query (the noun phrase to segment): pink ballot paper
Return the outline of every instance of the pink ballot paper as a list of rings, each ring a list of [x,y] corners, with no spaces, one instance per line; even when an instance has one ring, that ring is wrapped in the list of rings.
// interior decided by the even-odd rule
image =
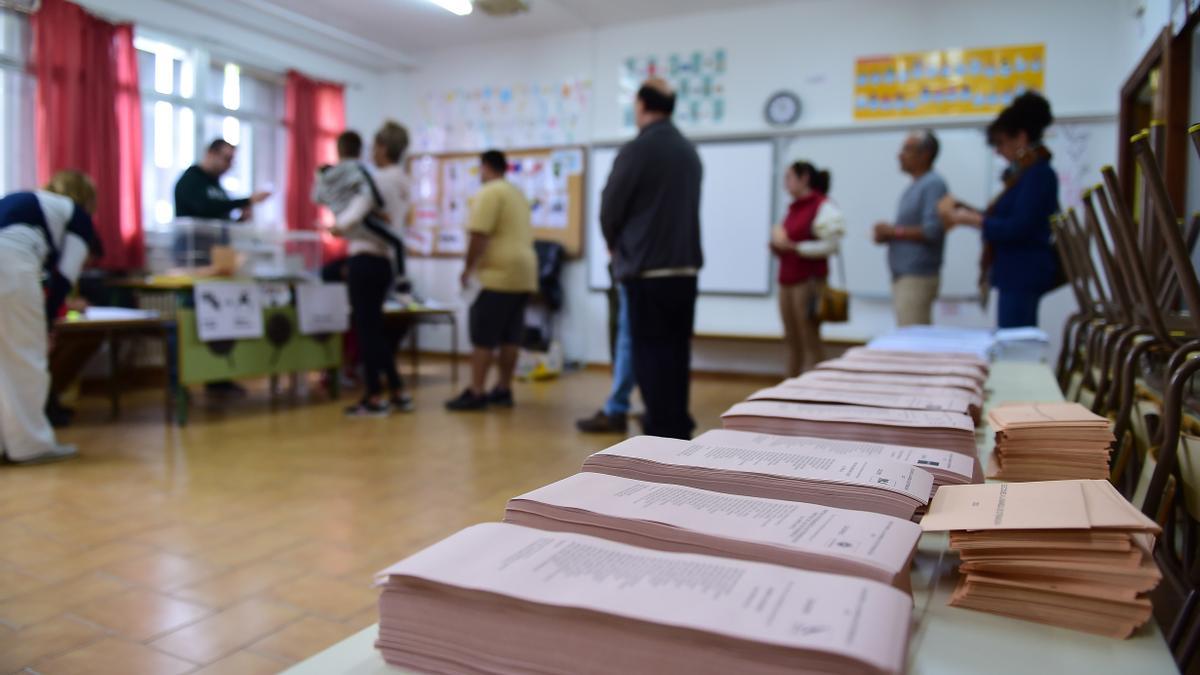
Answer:
[[[780,452],[701,444],[690,441],[640,436],[594,454],[585,460],[583,470],[641,480],[671,483],[730,493],[812,503],[841,508],[872,511],[910,520],[917,511],[927,504],[933,488],[932,474],[911,465],[889,459],[794,452]]]
[[[969,365],[934,363],[914,361],[891,361],[842,358],[823,362],[815,366],[819,370],[835,370],[848,372],[893,373],[932,376],[956,376],[970,379],[982,386],[987,376],[979,369]]]
[[[831,388],[819,386],[803,386],[785,383],[783,385],[762,389],[747,397],[748,401],[769,400],[814,403],[831,403],[896,409],[944,411],[970,415],[971,409],[970,402],[964,397],[946,396],[933,393],[880,393],[863,390],[853,391],[847,389]]]
[[[873,579],[908,591],[910,583],[909,565],[922,529],[912,522],[871,512],[837,509],[813,504],[727,494],[683,486],[646,482],[586,471],[514,498],[508,504],[504,521],[520,525],[585,534],[659,550],[712,554]]]
[[[864,393],[948,396],[965,400],[972,411],[972,415],[977,417],[982,404],[982,396],[969,390],[970,386],[965,387],[925,382],[904,381],[889,381],[890,376],[868,377],[859,380],[855,374],[840,374],[835,371],[812,371],[798,377],[782,381],[778,386],[783,387],[821,388],[826,390],[847,391]],[[830,377],[821,373],[835,375]],[[963,380],[969,384],[971,380]]]
[[[577,534],[549,532],[500,523],[469,527],[381,572],[380,633],[377,644],[388,663],[428,671],[591,673],[735,672],[740,673],[834,672],[901,673],[904,667],[912,603],[907,595],[887,585],[863,579],[700,555],[654,551]]]
[[[983,483],[983,474],[978,460],[953,451],[858,441],[845,441],[799,436],[785,436],[714,428],[693,439],[695,443],[788,453],[826,454],[865,457],[880,457],[905,463],[923,469],[932,475],[936,486],[952,484]]]
[[[842,382],[851,384],[870,383],[953,389],[960,390],[981,398],[983,384],[973,378],[958,376],[933,376],[897,373],[850,372],[835,370],[813,370],[793,379],[807,381],[813,380]]]

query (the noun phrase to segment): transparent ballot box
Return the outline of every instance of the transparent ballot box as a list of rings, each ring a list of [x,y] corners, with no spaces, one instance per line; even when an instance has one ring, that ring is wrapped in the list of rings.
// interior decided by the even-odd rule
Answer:
[[[171,225],[169,255],[149,255],[159,265],[169,261],[170,270],[150,270],[155,273],[174,272],[196,272],[195,276],[233,276],[278,279],[319,279],[323,256],[321,234],[310,231],[290,231],[248,223],[192,218],[177,218]],[[159,247],[167,243],[160,240]]]

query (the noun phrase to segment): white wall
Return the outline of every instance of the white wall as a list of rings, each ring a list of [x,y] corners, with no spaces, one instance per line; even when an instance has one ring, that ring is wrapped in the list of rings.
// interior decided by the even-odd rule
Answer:
[[[956,46],[978,46],[1041,42],[1047,47],[1047,93],[1059,115],[1114,115],[1118,89],[1129,71],[1143,27],[1135,18],[1132,0],[1018,0],[978,3],[944,0],[812,1],[723,11],[611,27],[543,39],[417,54],[414,71],[387,80],[405,93],[406,119],[417,122],[415,101],[426,92],[509,82],[591,78],[594,92],[590,140],[602,143],[626,140],[631,134],[620,126],[617,74],[620,62],[628,56],[682,50],[724,48],[729,56],[727,121],[720,133],[765,133],[761,106],[773,91],[790,88],[801,96],[805,107],[800,127],[817,129],[852,125],[852,69],[857,56]],[[561,335],[568,358],[599,362],[607,361],[606,304],[603,294],[588,291],[584,263],[572,263],[564,274],[568,294]],[[779,350],[703,341],[697,344],[695,367],[705,369],[778,372]],[[854,298],[852,325],[826,327],[826,336],[868,337],[891,327],[890,305],[882,299]],[[461,261],[424,259],[411,265],[420,289],[442,301],[460,302],[456,281]],[[702,317],[707,313],[754,315],[760,325],[778,326],[774,298],[705,297],[697,308]],[[971,303],[938,303],[938,322],[988,326],[992,320]],[[1043,328],[1057,335],[1074,301],[1061,290],[1044,302]],[[439,344],[431,332],[424,344]]]

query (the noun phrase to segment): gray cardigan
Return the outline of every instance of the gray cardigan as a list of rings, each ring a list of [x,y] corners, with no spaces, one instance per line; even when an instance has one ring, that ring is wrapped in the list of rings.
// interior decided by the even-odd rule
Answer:
[[[684,268],[700,268],[703,264],[699,218],[702,165],[694,145],[683,136],[670,120],[662,120],[649,125],[619,151],[603,192],[600,210],[600,222],[605,239],[613,255],[614,275],[620,280],[635,278],[651,271]]]

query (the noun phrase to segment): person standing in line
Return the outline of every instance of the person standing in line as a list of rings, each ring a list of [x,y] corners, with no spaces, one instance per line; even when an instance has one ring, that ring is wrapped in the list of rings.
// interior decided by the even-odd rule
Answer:
[[[1062,269],[1052,241],[1050,217],[1059,212],[1058,178],[1050,163],[1051,154],[1042,142],[1045,130],[1054,120],[1049,102],[1037,92],[1025,92],[1004,109],[988,128],[988,142],[1010,165],[1004,176],[1005,188],[984,213],[961,204],[948,194],[938,208],[947,225],[965,225],[981,229],[984,246],[982,276],[999,291],[998,328],[1037,327],[1041,297],[1062,282]]]
[[[665,81],[653,77],[641,85],[634,106],[638,136],[620,149],[602,194],[600,216],[602,231],[613,258],[615,276],[625,289],[628,307],[634,380],[640,388],[646,408],[642,424],[645,434],[688,440],[696,425],[689,412],[691,346],[698,289],[697,278],[703,264],[699,214],[703,167],[695,147],[672,123],[676,94]]]
[[[54,175],[45,189],[34,192],[17,192],[0,199],[0,308],[0,418],[0,452],[13,464],[34,464],[71,458],[77,454],[76,446],[58,443],[44,409],[50,384],[48,365],[48,326],[52,328],[62,305],[88,259],[102,256],[102,248],[90,217],[96,206],[96,189],[88,176],[76,171],[62,171]],[[43,291],[43,276],[49,279]]]
[[[490,406],[513,407],[512,383],[520,346],[525,331],[525,310],[530,297],[538,289],[537,260],[534,249],[530,204],[521,190],[505,179],[508,167],[507,157],[499,150],[490,150],[480,155],[483,186],[471,201],[469,227],[470,239],[461,281],[463,287],[467,288],[473,275],[477,274],[482,289],[469,311],[469,333],[473,348],[471,359],[471,384],[456,398],[446,402],[446,409],[453,411],[482,410]],[[490,393],[486,389],[487,377],[493,362],[497,363],[497,381]]]
[[[383,190],[376,184],[389,176],[373,177],[361,162],[362,138],[354,131],[345,131],[337,138],[338,164],[319,169],[314,184],[314,200],[333,208],[335,215],[332,233],[348,240],[347,281],[355,333],[362,352],[365,375],[365,391],[361,401],[345,410],[348,416],[384,416],[392,409],[408,412],[414,408],[412,399],[404,392],[404,385],[395,364],[395,342],[388,336],[384,318],[383,307],[395,277],[395,256],[402,256],[400,236],[392,229]],[[383,399],[382,379],[387,382],[391,400]]]
[[[635,384],[633,369],[632,346],[629,317],[629,303],[625,286],[613,279],[612,283],[617,293],[617,319],[616,334],[613,346],[612,383],[609,396],[602,408],[591,417],[577,420],[576,425],[578,430],[585,433],[625,433],[628,429],[628,417],[631,406],[631,397]]]
[[[788,361],[788,377],[794,377],[813,368],[823,357],[820,329],[819,303],[828,277],[828,257],[836,253],[844,230],[844,219],[840,210],[827,196],[831,179],[829,171],[818,170],[811,162],[800,161],[792,164],[785,173],[785,187],[793,200],[783,221],[772,230],[771,250],[779,259],[779,301]]]
[[[892,277],[893,304],[898,327],[932,324],[932,309],[938,294],[944,247],[944,228],[938,213],[938,202],[948,193],[945,181],[932,169],[939,150],[938,140],[931,130],[913,131],[905,140],[898,157],[901,170],[914,179],[902,194],[894,223],[880,222],[874,226],[874,242],[888,245],[888,262]]]

